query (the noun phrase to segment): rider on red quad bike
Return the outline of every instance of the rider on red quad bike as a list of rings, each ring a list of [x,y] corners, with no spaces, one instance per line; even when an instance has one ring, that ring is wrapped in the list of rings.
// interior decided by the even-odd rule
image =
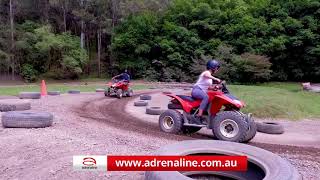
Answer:
[[[212,87],[213,82],[211,81],[215,81],[218,83],[222,82],[221,81],[221,80],[212,76],[212,74],[213,74],[217,73],[220,67],[220,65],[218,61],[214,60],[209,60],[211,61],[208,61],[206,66],[207,70],[201,73],[195,85],[193,86],[192,93],[191,93],[193,98],[201,100],[201,103],[199,108],[198,113],[194,119],[194,123],[197,124],[202,124],[202,116],[204,111],[207,107],[209,100],[208,93],[207,95],[208,90]]]
[[[132,97],[131,96],[133,95],[133,91],[130,87],[129,89],[130,77],[130,76],[127,72],[127,70],[125,70],[125,72],[119,75],[113,77],[112,80],[112,84],[110,81],[109,86],[105,92],[105,96],[111,96],[115,95],[119,98],[121,98],[124,96]]]
[[[213,135],[220,140],[238,142],[248,142],[255,136],[257,129],[256,125],[251,116],[251,114],[245,114],[239,111],[246,105],[234,96],[231,95],[224,82],[219,79],[212,76],[211,74],[216,73],[220,67],[218,61],[214,60],[210,60],[207,64],[207,70],[202,73],[193,88],[192,93],[192,97],[183,95],[165,94],[167,96],[171,97],[172,99],[168,105],[168,109],[161,114],[159,118],[159,125],[161,130],[168,133],[173,133],[177,134],[182,133],[193,133],[199,131],[202,127],[206,127],[212,130]],[[212,80],[218,81],[218,85],[213,86]]]

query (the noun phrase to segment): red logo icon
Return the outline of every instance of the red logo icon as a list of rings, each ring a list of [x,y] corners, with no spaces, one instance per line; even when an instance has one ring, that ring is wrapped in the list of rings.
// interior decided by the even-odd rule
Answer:
[[[90,157],[85,157],[87,158],[83,158],[83,160],[82,164],[86,166],[92,166],[96,165],[96,160],[95,159]]]

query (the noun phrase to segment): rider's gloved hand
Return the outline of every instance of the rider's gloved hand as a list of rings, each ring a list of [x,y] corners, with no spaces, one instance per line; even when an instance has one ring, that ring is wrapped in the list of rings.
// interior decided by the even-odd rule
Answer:
[[[217,78],[216,77],[215,81],[218,85],[219,84],[223,81],[221,80]]]

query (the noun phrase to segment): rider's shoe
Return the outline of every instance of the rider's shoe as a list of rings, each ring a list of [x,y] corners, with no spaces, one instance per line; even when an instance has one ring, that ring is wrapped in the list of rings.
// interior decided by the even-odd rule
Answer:
[[[207,125],[208,123],[207,118],[203,117],[201,117],[201,121],[202,125]]]
[[[202,125],[202,117],[201,116],[197,116],[197,115],[193,117],[192,122],[193,124]]]

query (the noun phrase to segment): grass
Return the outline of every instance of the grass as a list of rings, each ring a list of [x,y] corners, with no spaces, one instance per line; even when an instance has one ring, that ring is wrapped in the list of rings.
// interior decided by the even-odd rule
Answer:
[[[306,118],[320,118],[320,94],[302,91],[300,85],[296,83],[267,83],[263,84],[254,86],[230,85],[230,89],[232,93],[245,102],[247,106],[242,110],[245,112],[250,112],[254,114],[254,116],[264,118],[284,118],[288,119],[295,120]]]
[[[86,85],[68,84],[48,84],[47,86],[47,90],[50,91],[60,91],[61,93],[65,93],[69,90],[79,90],[82,92],[95,92],[95,89],[99,88],[103,88],[107,87],[101,84],[90,84]],[[35,84],[30,84],[30,85],[10,86],[0,86],[0,95],[18,95],[20,91],[21,92],[23,91],[26,92],[39,92],[40,90],[40,86]],[[136,84],[138,85],[134,85],[131,87],[135,90],[145,89],[149,86],[143,85],[142,85]],[[80,83],[83,84],[85,83]]]

